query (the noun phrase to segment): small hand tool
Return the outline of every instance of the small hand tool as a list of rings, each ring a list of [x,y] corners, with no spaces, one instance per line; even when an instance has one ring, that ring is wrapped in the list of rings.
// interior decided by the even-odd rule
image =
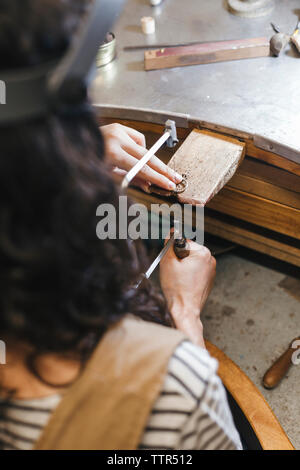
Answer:
[[[170,248],[173,244],[174,240],[174,233],[173,233],[170,238],[169,240],[159,254],[155,259],[146,272],[147,273],[142,274],[136,285],[136,288],[140,287],[144,279],[149,279],[152,274],[161,261],[164,257]]]
[[[294,44],[300,54],[300,34],[299,36],[300,20],[297,18],[297,24],[295,29],[292,34],[282,33],[278,27],[273,23],[270,23],[275,33],[272,37],[270,41],[270,47],[271,53],[275,56],[279,56],[285,49],[287,45],[291,42]]]
[[[289,346],[289,347],[276,361],[268,370],[265,374],[263,378],[263,384],[265,388],[270,389],[277,387],[288,371],[292,365],[292,360],[293,354],[299,349],[300,351],[300,345],[297,347],[300,337],[293,339]]]
[[[127,190],[130,183],[147,163],[162,146],[165,142],[169,148],[173,148],[178,142],[176,126],[175,122],[171,120],[167,120],[165,126],[165,132],[144,156],[125,176],[122,182],[122,187],[123,191]],[[180,259],[185,258],[189,253],[188,247],[185,238],[176,239],[174,244],[175,233],[177,233],[176,228],[170,239],[161,251],[160,253],[151,265],[145,274],[142,274],[135,287],[138,288],[142,283],[144,279],[149,279],[151,275],[165,255],[168,251],[170,247],[174,245],[174,249],[176,256]],[[182,182],[177,185],[178,189],[178,192],[184,191],[186,187],[185,183]]]
[[[295,46],[298,52],[300,53],[300,30],[300,18],[297,23],[297,25],[294,32],[291,37],[291,41]]]
[[[205,44],[208,42],[206,41],[193,41],[191,42],[179,43],[175,44],[165,43],[155,43],[150,45],[148,44],[139,45],[125,46],[123,48],[124,51],[135,51],[139,50],[156,49],[176,48],[179,47],[192,46],[194,45]],[[221,40],[218,40],[213,42],[218,43],[224,42]]]
[[[273,55],[277,57],[278,57],[285,48],[290,41],[291,37],[290,35],[283,33],[277,28],[275,24],[271,23],[271,25],[275,33],[272,37],[270,41],[270,50],[272,54]]]
[[[187,240],[184,236],[179,230],[179,221],[175,219],[174,222],[174,231],[171,236],[169,240],[152,264],[145,274],[143,274],[138,282],[136,287],[138,288],[141,284],[144,279],[148,279],[159,264],[171,246],[173,246],[174,252],[178,259],[181,260],[189,256],[190,252]],[[183,181],[177,185],[178,190],[177,192],[179,193],[185,190],[187,185],[186,179],[186,175],[183,175]],[[174,172],[176,173],[176,158],[174,158],[173,164],[174,168]],[[172,193],[176,195],[176,190]]]
[[[174,252],[178,259],[181,260],[189,256],[190,252],[188,243],[185,237],[183,236],[180,238],[176,238],[176,230],[175,230],[166,244],[145,273],[141,275],[135,287],[139,288],[142,283],[144,279],[149,279],[154,271],[160,263],[168,251],[173,245]]]

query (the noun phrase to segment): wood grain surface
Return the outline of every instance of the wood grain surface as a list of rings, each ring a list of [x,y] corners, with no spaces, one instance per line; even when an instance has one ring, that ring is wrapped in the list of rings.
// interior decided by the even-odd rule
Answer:
[[[186,175],[188,184],[187,188],[182,194],[178,194],[178,199],[180,202],[204,206],[209,201],[224,187],[233,176],[243,159],[245,154],[245,144],[236,139],[231,138],[206,131],[200,131],[195,128],[190,134],[171,159],[168,165],[171,168],[176,169],[178,173]]]
[[[177,47],[171,47],[163,49],[150,50],[145,52],[144,57],[145,70],[151,70],[201,64],[243,59],[269,56],[270,52],[269,38],[262,38],[256,38],[226,41],[222,41],[206,43]]]

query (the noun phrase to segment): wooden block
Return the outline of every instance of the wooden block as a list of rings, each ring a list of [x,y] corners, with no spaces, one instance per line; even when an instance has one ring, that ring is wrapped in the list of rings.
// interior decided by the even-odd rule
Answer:
[[[145,70],[151,70],[192,65],[212,63],[217,62],[269,56],[270,52],[269,38],[262,38],[255,38],[238,40],[201,43],[187,46],[175,47],[146,51],[144,55]]]
[[[177,196],[180,202],[194,204],[203,206],[215,196],[233,176],[243,159],[245,154],[245,144],[236,139],[233,139],[216,133],[205,131],[193,130],[181,146],[174,155],[168,164],[169,168],[176,169],[177,173],[186,174],[188,185],[186,190]]]

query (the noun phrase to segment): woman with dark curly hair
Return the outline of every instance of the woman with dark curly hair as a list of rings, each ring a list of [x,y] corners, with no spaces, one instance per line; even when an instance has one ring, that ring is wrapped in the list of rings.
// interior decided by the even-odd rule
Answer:
[[[239,437],[233,424],[222,384],[216,374],[217,364],[205,350],[200,314],[211,288],[215,273],[215,261],[208,250],[190,242],[193,249],[189,258],[179,261],[170,249],[161,266],[161,282],[164,298],[148,282],[137,290],[130,287],[148,263],[142,245],[124,240],[99,240],[96,236],[96,209],[100,203],[111,203],[117,210],[119,193],[111,172],[112,164],[127,171],[145,151],[144,137],[136,131],[116,125],[104,128],[105,144],[92,112],[65,115],[50,111],[47,116],[0,128],[0,338],[6,342],[8,364],[0,366],[0,449],[134,449],[139,448],[190,449],[233,449],[241,447]],[[32,67],[62,56],[70,43],[89,2],[81,0],[0,0],[0,70]],[[141,176],[141,185],[153,182],[167,188],[179,179],[156,159]],[[176,329],[165,326],[171,316]]]

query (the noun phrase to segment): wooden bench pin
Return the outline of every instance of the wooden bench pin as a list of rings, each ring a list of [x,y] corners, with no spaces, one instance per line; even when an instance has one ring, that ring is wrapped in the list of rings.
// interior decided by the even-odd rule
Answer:
[[[245,155],[245,143],[241,142],[237,139],[231,138],[217,133],[195,129],[190,134],[174,155],[168,164],[168,166],[183,175],[183,182],[178,185],[175,191],[170,192],[160,189],[155,186],[150,187],[151,191],[162,196],[175,196],[182,203],[205,206],[229,181],[234,175]]]

